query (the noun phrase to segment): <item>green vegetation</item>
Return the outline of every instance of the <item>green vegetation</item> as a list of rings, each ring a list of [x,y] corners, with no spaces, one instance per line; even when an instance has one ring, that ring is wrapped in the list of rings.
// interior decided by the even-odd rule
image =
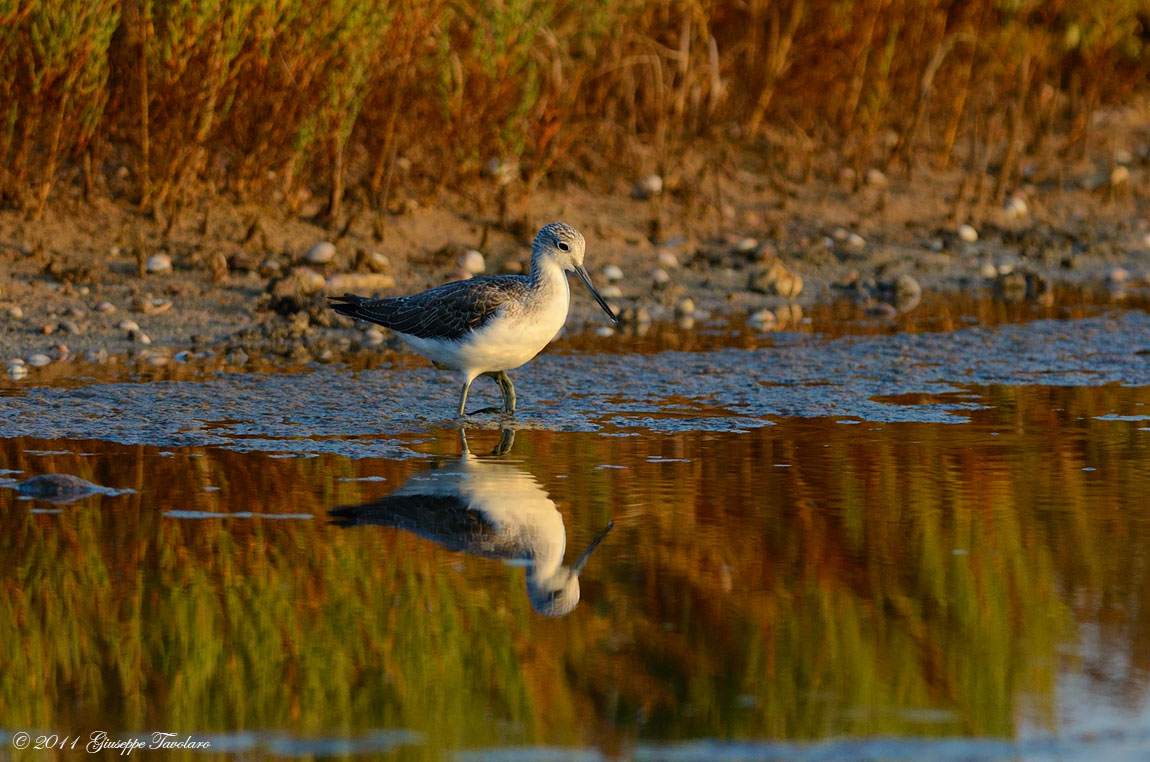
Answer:
[[[856,169],[951,162],[969,133],[980,157],[994,153],[999,193],[1016,171],[1019,156],[1046,146],[1081,149],[1095,111],[1145,90],[1150,60],[1145,44],[1150,7],[1146,0],[792,0],[735,2],[602,0],[590,3],[561,0],[335,0],[317,5],[303,0],[0,0],[0,202],[38,214],[59,185],[179,209],[192,190],[217,189],[247,199],[277,200],[291,212],[316,193],[328,198],[327,215],[338,222],[345,198],[386,210],[399,191],[420,196],[477,177],[492,160],[518,162],[513,192],[525,197],[548,175],[613,176],[619,168],[672,170],[687,150],[733,141],[758,149],[781,169],[810,172],[816,157],[828,154]]]
[[[386,493],[426,463],[318,458],[285,459],[215,450],[181,450],[173,456],[94,442],[70,443],[91,456],[26,454],[29,449],[59,450],[62,443],[10,440],[0,443],[0,468],[68,472],[139,493],[121,498],[94,498],[46,516],[0,492],[0,713],[8,728],[213,731],[291,728],[304,735],[354,735],[375,727],[424,731],[429,744],[404,753],[437,759],[443,749],[509,744],[606,744],[695,737],[817,739],[831,734],[1013,735],[1019,717],[1054,726],[1057,686],[1080,622],[1099,629],[1108,654],[1129,653],[1132,702],[1147,666],[1150,524],[1144,497],[1150,488],[1150,439],[1134,422],[1097,421],[1094,415],[1150,402],[1145,390],[1110,388],[1002,388],[983,390],[994,402],[968,425],[843,426],[828,420],[792,420],[748,434],[627,437],[521,431],[513,454],[541,479],[564,513],[570,551],[613,518],[618,524],[586,575],[582,605],[562,621],[538,617],[526,602],[522,570],[449,552],[408,534],[376,527],[339,530],[321,520],[326,508]],[[167,509],[316,514],[317,521],[179,520],[161,516]],[[454,431],[434,443],[444,455],[457,453]],[[477,432],[471,444],[480,452],[495,439]],[[944,710],[929,722],[915,718],[914,710]],[[600,463],[627,464],[627,470],[594,470]],[[385,483],[340,479],[385,476]]]

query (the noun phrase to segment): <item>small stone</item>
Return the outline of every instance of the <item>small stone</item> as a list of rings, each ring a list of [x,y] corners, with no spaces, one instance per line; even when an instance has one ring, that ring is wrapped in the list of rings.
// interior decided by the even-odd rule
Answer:
[[[676,321],[678,327],[684,330],[691,330],[695,325],[695,318],[690,315],[680,315]]]
[[[29,372],[26,366],[21,365],[19,366],[8,366],[7,373],[12,380],[19,380],[27,377]]]
[[[780,275],[775,281],[773,285],[775,293],[781,296],[789,298],[797,297],[802,290],[804,284],[802,278],[796,273],[788,271]]]
[[[740,254],[748,254],[758,250],[759,242],[755,239],[750,237],[746,237],[739,240],[736,244],[734,248],[735,253]]]
[[[986,280],[994,280],[998,275],[998,271],[993,262],[985,261],[980,265],[979,272],[981,277]]]
[[[327,264],[331,262],[335,259],[336,251],[335,245],[326,241],[322,241],[313,245],[306,253],[304,259],[308,264],[317,265]]]
[[[248,361],[248,355],[241,348],[235,348],[228,352],[225,359],[228,364],[240,366],[246,364]]]
[[[1029,209],[1025,198],[1020,195],[1012,195],[1005,200],[1004,207],[1004,213],[1007,219],[1012,220],[1018,220],[1023,219],[1029,214]]]
[[[22,319],[24,316],[24,312],[20,306],[11,306],[7,311],[8,317],[15,319]]]
[[[867,185],[877,188],[884,188],[887,184],[887,179],[884,173],[876,167],[868,170],[865,176]]]
[[[136,295],[132,300],[132,306],[133,310],[142,314],[156,314],[164,312],[170,309],[173,305],[172,301],[159,298],[151,297],[147,297]]]
[[[50,324],[46,324],[41,327],[41,333],[44,335],[50,335],[55,332],[56,326]]]
[[[752,291],[765,294],[773,292],[774,285],[778,278],[786,274],[786,268],[779,262],[775,262],[768,265],[757,267],[750,272],[747,288]]]
[[[1117,188],[1126,186],[1129,182],[1130,178],[1130,170],[1125,166],[1119,165],[1112,170],[1109,177],[1109,183],[1112,188]]]
[[[610,264],[603,267],[602,273],[606,280],[610,282],[614,282],[624,279],[624,272],[616,265]]]
[[[94,308],[96,312],[103,314],[110,314],[115,312],[117,308],[114,305],[107,301],[102,301],[97,303]]]
[[[81,327],[76,322],[68,320],[59,322],[58,329],[63,332],[68,334],[77,335],[81,333]]]
[[[844,246],[847,250],[855,252],[860,252],[864,250],[866,246],[866,240],[860,235],[856,233],[850,233],[844,243]]]
[[[172,259],[167,253],[161,252],[150,256],[145,263],[145,270],[149,273],[163,273],[172,271]]]
[[[222,252],[216,251],[210,255],[208,263],[208,269],[211,275],[213,282],[221,282],[226,276],[229,269],[228,259]]]
[[[152,339],[144,332],[138,329],[133,329],[128,331],[128,337],[131,342],[140,344],[147,345],[152,343]]]
[[[51,363],[51,359],[48,355],[41,353],[31,354],[27,359],[27,365],[34,367],[43,367]]]
[[[314,270],[302,266],[291,269],[283,276],[270,282],[267,290],[275,297],[280,298],[308,296],[323,289],[327,283],[324,277]]]
[[[85,312],[78,307],[74,306],[69,306],[63,313],[65,317],[74,318],[79,318],[84,316]]]
[[[623,291],[618,285],[610,284],[600,289],[600,294],[606,299],[617,299],[623,297]]]
[[[963,224],[958,227],[957,234],[960,240],[967,243],[975,243],[979,238],[978,231],[972,226],[968,224]]]
[[[921,287],[917,281],[913,276],[904,273],[896,278],[893,287],[895,302],[899,309],[906,310],[916,306],[920,300],[922,292]]]
[[[1114,160],[1116,164],[1123,165],[1128,165],[1134,162],[1134,155],[1130,150],[1120,148],[1114,151]]]
[[[466,271],[472,275],[478,274],[484,272],[486,267],[484,256],[480,251],[470,249],[463,252],[459,257],[457,263],[461,269]]]
[[[85,353],[85,358],[87,362],[98,364],[102,364],[107,362],[109,355],[106,349],[102,348],[90,350]]]
[[[694,315],[696,308],[696,306],[693,300],[689,297],[684,297],[677,302],[675,306],[675,314],[681,316]]]
[[[11,358],[6,361],[6,364],[8,367],[23,366],[27,363],[21,358]]]
[[[608,337],[613,336],[616,332],[614,328],[607,326],[601,326],[596,329],[597,335],[601,337]]]
[[[635,312],[635,322],[641,324],[648,324],[652,322],[652,318],[648,310],[644,307],[638,307]]]
[[[1107,284],[1112,286],[1124,284],[1129,280],[1130,275],[1128,271],[1121,267],[1114,267],[1107,272],[1106,279]]]
[[[1010,272],[999,276],[994,282],[994,293],[1002,301],[1009,303],[1019,302],[1025,299],[1027,294],[1027,282],[1024,274],[1016,272]]]
[[[657,263],[668,270],[679,268],[679,262],[675,253],[667,249],[659,249],[656,256]]]
[[[668,272],[664,269],[660,267],[656,267],[651,270],[650,275],[655,286],[658,287],[664,286],[670,283],[671,278]]]
[[[664,185],[663,180],[658,174],[649,174],[637,180],[634,185],[632,192],[632,196],[637,199],[644,200],[649,199],[662,193]]]
[[[382,252],[374,251],[361,256],[357,255],[356,265],[356,269],[365,269],[374,273],[380,273],[388,270],[391,266],[390,261]]]
[[[383,332],[375,328],[371,328],[363,332],[362,337],[362,343],[367,346],[377,346],[383,343],[385,339]]]
[[[748,318],[748,322],[761,330],[771,328],[776,322],[776,316],[770,309],[763,309],[754,313]]]
[[[263,260],[258,267],[258,271],[261,276],[269,278],[279,276],[282,272],[283,267],[281,262],[277,259],[270,257]]]
[[[850,231],[842,227],[837,227],[832,231],[831,236],[832,242],[843,243],[848,239],[851,234]]]
[[[139,325],[134,321],[129,319],[125,319],[118,324],[119,329],[129,332],[139,330]]]

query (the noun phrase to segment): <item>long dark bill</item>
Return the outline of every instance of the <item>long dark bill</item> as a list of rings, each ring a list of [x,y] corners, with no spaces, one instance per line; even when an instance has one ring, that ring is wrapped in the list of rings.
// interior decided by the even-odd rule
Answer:
[[[598,303],[607,314],[611,320],[613,324],[618,324],[618,319],[610,307],[591,282],[589,275],[583,266],[577,265],[574,270],[579,277]]]
[[[615,524],[612,520],[592,541],[576,562],[571,568],[573,573],[577,576],[580,574],[591,554],[611,530]]]

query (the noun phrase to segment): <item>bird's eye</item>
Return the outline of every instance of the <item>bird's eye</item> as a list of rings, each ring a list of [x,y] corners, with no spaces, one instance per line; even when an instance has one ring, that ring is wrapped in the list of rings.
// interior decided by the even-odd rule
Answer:
[[[570,247],[568,243],[562,241],[558,241],[557,245],[559,249],[566,252],[570,250]]]

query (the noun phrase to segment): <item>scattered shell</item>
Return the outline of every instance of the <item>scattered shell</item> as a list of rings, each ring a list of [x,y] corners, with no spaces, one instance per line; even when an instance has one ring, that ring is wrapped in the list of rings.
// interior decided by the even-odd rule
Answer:
[[[637,199],[643,200],[648,199],[661,194],[664,186],[663,179],[658,174],[649,174],[637,180],[634,185],[632,192],[632,196]]]
[[[356,265],[356,269],[365,269],[374,273],[379,273],[390,269],[391,265],[390,260],[383,253],[376,251],[368,253],[362,253],[362,256],[357,255]]]
[[[362,337],[363,344],[367,346],[377,346],[383,343],[385,339],[383,332],[375,328],[371,328],[363,332]]]
[[[866,240],[860,235],[856,233],[850,233],[847,237],[844,243],[845,248],[851,251],[860,252],[866,247]]]
[[[660,267],[656,267],[651,270],[650,275],[656,287],[668,285],[672,279],[665,269]]]
[[[48,355],[41,353],[37,353],[29,356],[27,359],[27,365],[34,367],[43,367],[51,363],[51,359]]]
[[[12,306],[7,310],[7,314],[10,318],[17,319],[22,319],[24,316],[24,312],[20,306]]]
[[[321,265],[330,263],[335,259],[336,251],[335,245],[326,241],[322,241],[313,245],[306,253],[304,258],[307,263],[315,265]]]
[[[115,312],[117,308],[111,303],[107,301],[102,301],[97,303],[94,308],[96,312],[103,314],[110,314]]]
[[[614,328],[607,326],[600,326],[596,331],[597,335],[601,337],[608,337],[614,335],[616,332]]]
[[[19,380],[25,378],[29,372],[27,368],[23,365],[17,366],[9,366],[7,370],[8,376],[13,380]]]
[[[474,249],[470,249],[463,252],[459,257],[457,261],[458,266],[472,275],[478,274],[484,272],[486,268],[485,260],[482,253]]]
[[[679,316],[686,316],[694,314],[696,309],[696,306],[693,300],[689,297],[684,297],[677,302],[675,306],[675,313]]]
[[[598,290],[604,299],[617,299],[623,297],[623,292],[621,288],[614,284],[610,284]]]
[[[616,265],[610,264],[603,267],[602,272],[603,276],[610,282],[614,282],[624,279],[624,272]],[[1150,241],[1148,241],[1148,245],[1150,245]]]
[[[81,333],[81,327],[76,322],[68,320],[59,322],[58,329],[63,332],[70,334],[77,335]]]
[[[127,319],[120,322],[118,326],[121,330],[130,332],[134,330],[139,331],[139,326],[134,320]]]
[[[675,269],[679,267],[679,262],[677,256],[671,251],[667,249],[658,249],[656,260],[659,265],[667,269]]]
[[[133,329],[128,331],[128,337],[133,343],[137,343],[147,345],[152,343],[151,338],[144,332],[138,329]]]
[[[963,224],[958,227],[957,232],[959,239],[967,243],[974,243],[980,238],[977,230],[969,224]]]
[[[170,256],[164,252],[160,252],[149,257],[145,263],[145,270],[150,273],[159,273],[170,272],[172,269],[172,261]]]
[[[746,237],[739,240],[736,244],[734,248],[735,253],[742,254],[748,254],[753,252],[759,248],[759,242],[755,239],[750,237]]]

